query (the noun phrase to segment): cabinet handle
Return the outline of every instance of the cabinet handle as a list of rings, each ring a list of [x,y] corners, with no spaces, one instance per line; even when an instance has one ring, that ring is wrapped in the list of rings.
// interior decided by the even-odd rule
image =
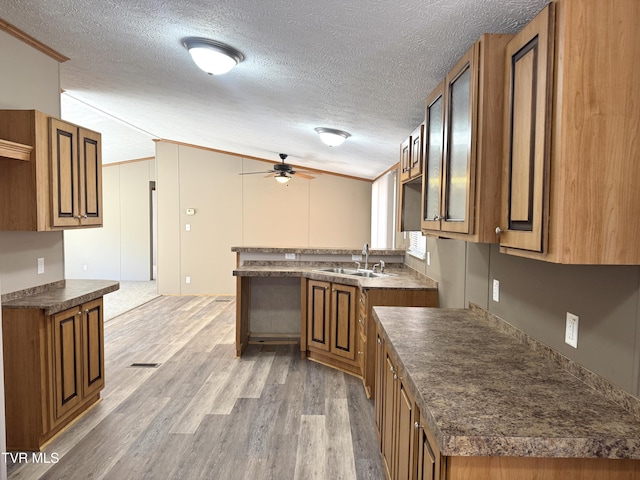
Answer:
[[[83,214],[85,215],[82,215],[82,219],[87,219],[88,218],[87,214]]]
[[[434,221],[438,221],[443,220],[443,217],[437,214],[435,215],[434,215],[433,219]]]
[[[357,355],[363,355],[363,352],[361,351],[356,352],[359,354]]]
[[[502,233],[504,233],[504,229],[503,231],[500,227],[496,227],[495,232],[498,236],[499,235]]]
[[[362,298],[359,299],[359,300],[362,305],[364,305],[364,302]]]
[[[360,316],[359,321],[360,322],[358,323],[363,324],[363,320]]]
[[[398,379],[398,377],[396,373],[394,373],[394,377],[393,375],[394,381]]]
[[[382,345],[382,341],[381,338],[378,337],[377,339],[377,343],[380,345]]]
[[[414,427],[416,430],[420,428],[419,423],[417,421],[414,423]]]

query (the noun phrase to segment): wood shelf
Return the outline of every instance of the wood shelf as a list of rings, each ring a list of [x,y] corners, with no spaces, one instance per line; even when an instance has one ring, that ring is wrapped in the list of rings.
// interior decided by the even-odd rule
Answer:
[[[26,161],[30,161],[31,153],[34,147],[1,139],[0,140],[0,157],[17,160]]]

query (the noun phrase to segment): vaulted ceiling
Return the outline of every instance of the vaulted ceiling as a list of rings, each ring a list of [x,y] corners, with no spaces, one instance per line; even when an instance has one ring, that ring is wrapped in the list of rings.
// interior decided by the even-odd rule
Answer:
[[[154,139],[165,139],[278,161],[278,152],[288,153],[292,164],[373,179],[398,161],[399,144],[424,118],[424,99],[475,40],[484,32],[504,33],[517,32],[550,0],[264,0],[135,0],[4,0],[0,6],[0,17],[71,59],[61,65],[62,117],[103,133],[103,161],[107,163],[151,156],[155,153]],[[209,76],[197,68],[180,41],[187,36],[205,37],[223,42],[241,51],[246,59],[225,76]],[[330,148],[320,142],[314,127],[329,127],[349,131],[352,136],[342,146]]]

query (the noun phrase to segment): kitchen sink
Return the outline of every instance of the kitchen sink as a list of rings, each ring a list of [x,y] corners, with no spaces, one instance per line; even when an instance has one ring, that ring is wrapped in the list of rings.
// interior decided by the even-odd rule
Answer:
[[[319,269],[315,271],[341,274],[355,276],[370,278],[387,277],[391,274],[380,273],[374,272],[370,270],[361,270],[345,268],[334,267],[330,268]]]
[[[337,267],[332,267],[334,268],[330,268],[318,269],[317,271],[325,272],[342,274],[351,275],[355,275],[359,273],[358,270],[354,269],[343,268]]]

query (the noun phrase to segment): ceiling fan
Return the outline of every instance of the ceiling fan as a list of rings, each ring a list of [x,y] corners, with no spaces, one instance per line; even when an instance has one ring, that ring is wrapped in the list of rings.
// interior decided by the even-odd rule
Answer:
[[[266,173],[268,177],[275,177],[276,181],[282,183],[286,183],[295,175],[302,178],[309,179],[313,179],[314,177],[303,171],[295,170],[292,165],[285,163],[285,161],[288,155],[280,152],[279,156],[281,160],[281,163],[277,163],[273,165],[273,170],[268,171],[252,172],[240,173],[240,175],[262,174]]]

